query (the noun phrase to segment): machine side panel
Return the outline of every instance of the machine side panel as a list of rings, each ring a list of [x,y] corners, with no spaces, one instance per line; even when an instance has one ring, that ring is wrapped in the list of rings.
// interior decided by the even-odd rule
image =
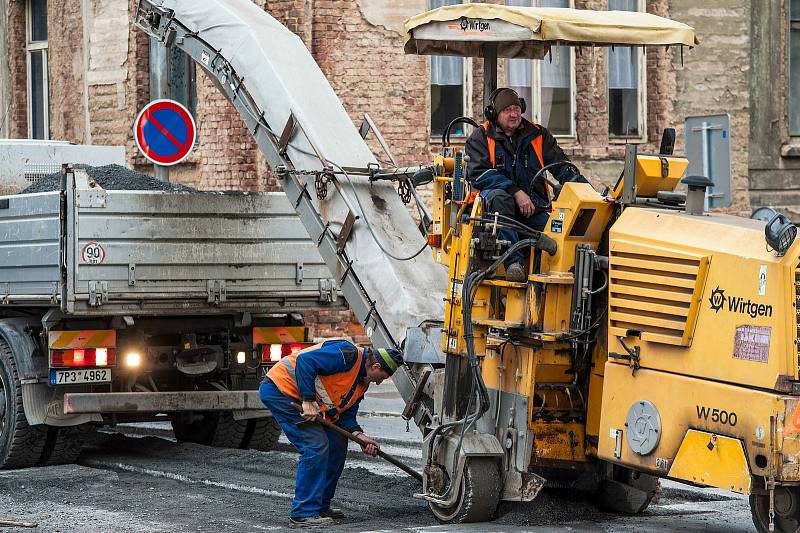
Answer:
[[[629,365],[628,350],[638,350],[637,366],[761,389],[791,392],[791,381],[797,377],[796,326],[793,310],[798,247],[797,242],[783,258],[766,249],[762,223],[718,215],[695,216],[649,209],[630,208],[625,210],[610,231],[609,335],[608,350],[616,364]]]
[[[753,475],[764,476],[768,474],[767,467],[758,467],[756,463],[769,457],[770,441],[770,416],[782,417],[785,410],[784,396],[736,386],[644,369],[638,370],[632,380],[630,368],[614,363],[606,363],[598,452],[599,458],[626,465],[658,476],[667,476],[688,430],[693,429],[715,435],[730,437],[742,442]],[[659,423],[649,416],[630,420],[629,410],[644,399],[650,402],[658,413]],[[645,454],[637,453],[631,443],[635,445],[649,437],[658,440],[653,450]],[[774,436],[776,450],[780,450],[782,437],[777,431]],[[798,472],[794,471],[790,479],[797,479]],[[731,486],[722,486],[727,490],[731,490]],[[712,485],[710,477],[706,484]],[[697,472],[698,479],[703,472]]]

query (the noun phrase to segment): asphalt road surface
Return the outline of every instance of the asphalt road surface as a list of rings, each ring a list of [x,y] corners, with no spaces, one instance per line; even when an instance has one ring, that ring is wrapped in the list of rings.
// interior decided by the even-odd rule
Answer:
[[[38,523],[36,531],[89,533],[96,532],[251,532],[288,530],[288,518],[297,454],[282,436],[280,448],[272,452],[220,449],[174,442],[168,424],[149,424],[118,428],[122,433],[99,433],[84,450],[77,465],[0,472],[0,520],[18,520]],[[334,502],[348,514],[332,531],[404,531],[427,532],[443,531],[632,532],[754,532],[746,498],[721,491],[702,490],[664,481],[656,501],[640,516],[626,517],[600,512],[582,494],[571,491],[545,489],[532,503],[501,503],[497,519],[492,523],[452,526],[438,525],[423,501],[412,496],[421,489],[417,482],[387,463],[364,456],[357,447],[352,447]],[[419,432],[395,415],[402,406],[391,383],[371,391],[362,408],[362,427],[383,443],[382,448],[419,469]]]

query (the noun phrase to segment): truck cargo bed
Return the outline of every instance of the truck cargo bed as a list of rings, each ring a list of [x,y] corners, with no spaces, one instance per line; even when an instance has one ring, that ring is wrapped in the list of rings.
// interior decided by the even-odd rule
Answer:
[[[337,286],[283,193],[176,193],[156,191],[103,190],[81,170],[66,174],[65,190],[0,197],[0,302],[7,306],[54,306],[71,315],[113,315],[211,313],[238,311],[275,312],[344,306]]]

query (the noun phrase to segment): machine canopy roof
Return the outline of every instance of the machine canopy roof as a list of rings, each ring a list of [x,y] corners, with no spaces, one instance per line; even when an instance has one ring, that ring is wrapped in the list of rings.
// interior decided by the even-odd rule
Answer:
[[[498,57],[542,59],[547,54],[551,45],[594,46],[614,46],[683,45],[691,47],[700,44],[693,27],[669,19],[642,12],[581,10],[565,8],[516,7],[481,3],[469,3],[442,7],[412,17],[404,21],[405,52],[411,54],[483,57],[485,44],[496,44]]]

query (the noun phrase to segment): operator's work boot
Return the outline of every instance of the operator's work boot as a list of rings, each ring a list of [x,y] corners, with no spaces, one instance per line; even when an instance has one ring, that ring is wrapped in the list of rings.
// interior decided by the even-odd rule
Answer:
[[[518,262],[514,262],[506,270],[506,281],[515,282],[524,282],[528,279],[524,268],[522,264]]]
[[[320,516],[329,518],[334,519],[341,519],[345,518],[345,514],[342,510],[338,508],[331,507],[320,511]]]
[[[292,528],[318,527],[333,525],[334,522],[332,518],[320,516],[314,516],[312,517],[290,517],[289,521]]]

